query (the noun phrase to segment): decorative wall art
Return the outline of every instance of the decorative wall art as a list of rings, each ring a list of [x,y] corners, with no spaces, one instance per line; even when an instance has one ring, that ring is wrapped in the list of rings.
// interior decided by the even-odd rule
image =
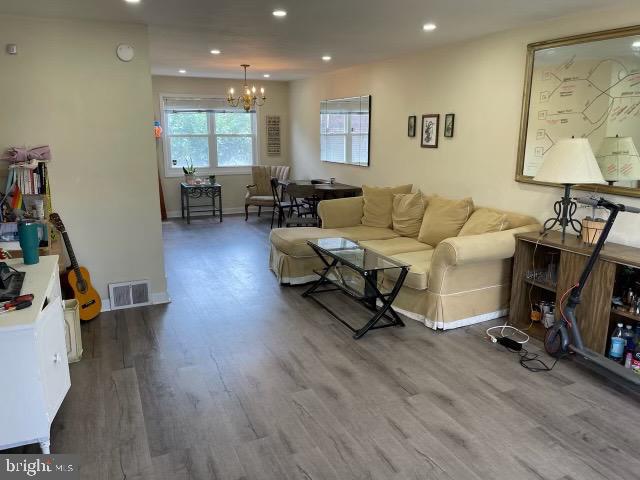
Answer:
[[[454,132],[455,114],[451,113],[449,113],[445,115],[444,133],[444,137],[446,137],[450,138],[454,136]]]
[[[267,115],[266,118],[267,142],[267,154],[270,156],[277,156],[281,155],[281,137],[280,116]]]
[[[421,147],[426,148],[438,148],[439,124],[440,114],[426,114],[422,116],[421,143]]]
[[[415,137],[416,133],[416,116],[414,115],[408,117],[408,137]]]

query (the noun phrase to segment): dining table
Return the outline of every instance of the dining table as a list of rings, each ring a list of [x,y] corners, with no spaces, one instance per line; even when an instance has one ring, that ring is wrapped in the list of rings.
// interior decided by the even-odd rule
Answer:
[[[306,179],[302,180],[280,180],[279,183],[282,187],[283,195],[287,190],[290,183],[300,187],[306,187],[304,190],[308,192],[304,197],[302,203],[306,204],[311,211],[311,217],[317,220],[318,216],[317,208],[320,201],[324,200],[358,196],[362,194],[362,188],[357,186],[345,184],[329,180],[321,179]]]
[[[358,196],[362,194],[362,188],[357,186],[341,183],[323,179],[306,179],[304,180],[280,180],[280,184],[286,189],[286,186],[291,183],[302,186],[313,186],[314,188],[315,194],[320,200]]]

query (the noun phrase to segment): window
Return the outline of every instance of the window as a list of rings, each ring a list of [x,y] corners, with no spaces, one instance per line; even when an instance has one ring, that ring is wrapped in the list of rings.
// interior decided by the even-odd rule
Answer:
[[[368,166],[369,162],[369,131],[370,97],[366,96],[335,100],[328,100],[321,102],[320,122],[321,160],[331,162]]]
[[[257,140],[256,135],[256,113],[230,108],[226,104],[226,99],[220,98],[199,99],[186,97],[175,98],[163,97],[163,109],[165,130],[164,139],[165,171],[167,176],[182,176],[182,167],[192,165],[201,173],[222,173],[226,172],[239,173],[256,163]]]

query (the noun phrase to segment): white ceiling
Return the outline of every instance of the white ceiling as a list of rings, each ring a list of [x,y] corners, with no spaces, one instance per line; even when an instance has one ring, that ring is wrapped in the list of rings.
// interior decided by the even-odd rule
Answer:
[[[178,75],[178,69],[185,68],[191,76],[239,78],[241,74],[240,63],[251,63],[250,77],[261,78],[263,73],[271,73],[271,80],[289,80],[356,64],[365,63],[446,43],[464,40],[542,20],[587,10],[634,4],[634,0],[143,0],[138,4],[130,4],[122,0],[0,0],[0,13],[46,17],[66,17],[149,24],[152,70],[154,74]],[[287,18],[274,18],[271,13],[276,7],[288,10]],[[422,32],[422,24],[433,21],[439,27],[433,32]],[[326,64],[320,59],[323,54],[330,54],[334,59]],[[223,51],[217,57],[208,52],[215,47]]]

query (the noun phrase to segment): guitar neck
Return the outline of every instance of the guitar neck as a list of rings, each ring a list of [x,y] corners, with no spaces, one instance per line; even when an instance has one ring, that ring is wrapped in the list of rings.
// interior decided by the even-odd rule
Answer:
[[[79,265],[69,238],[68,234],[65,229],[65,231],[61,232],[67,251],[71,264],[72,269],[74,270],[78,279],[80,280],[82,279],[82,275],[80,271]]]

